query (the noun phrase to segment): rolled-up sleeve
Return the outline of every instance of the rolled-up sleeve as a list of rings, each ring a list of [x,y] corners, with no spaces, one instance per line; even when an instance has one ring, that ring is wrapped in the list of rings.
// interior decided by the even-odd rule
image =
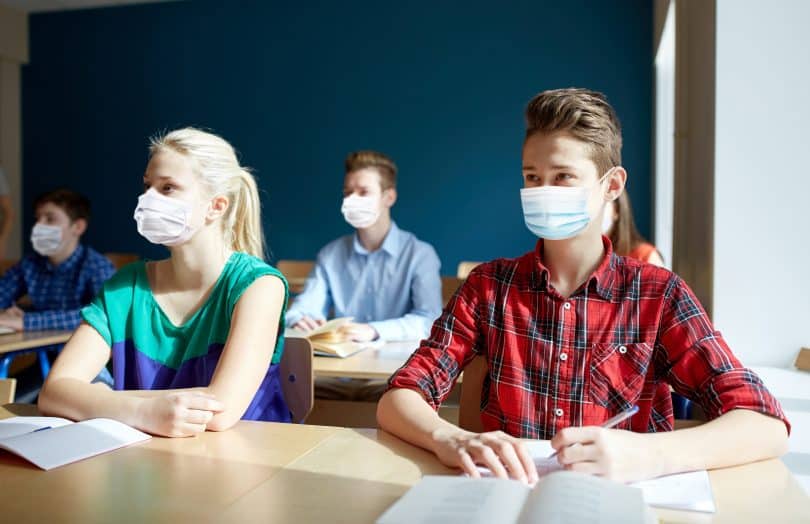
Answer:
[[[420,393],[436,411],[450,392],[462,370],[481,350],[481,335],[478,328],[478,277],[474,272],[447,305],[439,317],[433,324],[430,335],[411,356],[408,360],[389,380],[389,389],[398,388],[412,389]]]
[[[715,330],[708,316],[691,290],[681,278],[674,276],[667,287],[656,351],[661,355],[667,380],[676,392],[698,403],[710,420],[735,409],[747,409],[780,419],[790,432],[790,425],[779,403],[756,374],[743,366],[733,354],[719,331]]]

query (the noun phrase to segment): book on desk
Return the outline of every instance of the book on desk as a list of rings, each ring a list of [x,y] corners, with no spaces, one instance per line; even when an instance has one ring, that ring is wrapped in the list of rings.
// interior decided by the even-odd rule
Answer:
[[[332,357],[345,358],[364,350],[378,348],[383,345],[383,341],[357,342],[350,340],[340,332],[340,327],[353,322],[353,317],[340,317],[327,321],[322,325],[308,332],[304,332],[294,328],[290,328],[285,331],[285,337],[305,338],[310,341],[315,355]]]
[[[54,417],[12,417],[0,421],[0,449],[16,454],[44,470],[48,470],[150,439],[149,435],[120,422],[110,419],[98,418],[75,423],[66,419]]]
[[[443,524],[504,522],[509,523],[539,522],[562,523],[600,522],[631,523],[652,522],[647,505],[661,508],[711,513],[716,510],[707,471],[699,471],[672,475],[626,485],[587,475],[563,471],[556,459],[550,456],[554,452],[548,440],[532,440],[526,442],[541,481],[533,488],[516,481],[495,479],[487,468],[478,467],[482,479],[474,479],[464,476],[426,477],[380,517],[377,524],[413,524],[439,522]]]

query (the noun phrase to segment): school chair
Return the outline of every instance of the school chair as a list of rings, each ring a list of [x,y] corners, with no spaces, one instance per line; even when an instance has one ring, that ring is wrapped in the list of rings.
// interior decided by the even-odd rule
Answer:
[[[16,379],[10,378],[12,379],[0,379],[0,405],[8,404],[14,402],[16,386]]]
[[[292,415],[292,422],[301,424],[312,411],[314,400],[313,352],[310,341],[304,338],[289,337],[285,339],[283,353],[280,363],[280,377],[283,396]]]
[[[453,296],[463,282],[463,279],[451,276],[441,276],[442,292],[442,297],[443,305],[446,305]]]
[[[279,260],[275,266],[284,276],[288,280],[289,289],[291,294],[298,294],[302,292],[307,278],[315,265],[314,261],[300,260]]]
[[[794,365],[797,369],[804,371],[810,371],[810,347],[805,347],[800,349],[796,359]]]
[[[103,255],[108,258],[115,268],[117,270],[124,266],[128,264],[136,261],[140,258],[138,254],[132,253],[108,252]]]
[[[485,357],[481,356],[477,356],[464,368],[459,403],[458,424],[462,429],[478,433],[483,432],[483,426],[481,420],[481,399],[483,383],[488,371],[487,363]]]
[[[466,279],[471,271],[477,266],[481,264],[481,262],[465,261],[459,263],[457,270],[457,277],[461,279]]]

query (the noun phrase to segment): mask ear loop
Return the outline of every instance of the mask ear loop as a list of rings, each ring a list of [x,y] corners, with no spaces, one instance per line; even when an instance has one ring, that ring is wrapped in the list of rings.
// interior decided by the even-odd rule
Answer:
[[[614,166],[607,170],[602,177],[598,180],[597,185],[601,185],[603,182],[618,166]],[[613,201],[616,199],[613,199],[609,201]],[[606,203],[609,200],[605,200]]]

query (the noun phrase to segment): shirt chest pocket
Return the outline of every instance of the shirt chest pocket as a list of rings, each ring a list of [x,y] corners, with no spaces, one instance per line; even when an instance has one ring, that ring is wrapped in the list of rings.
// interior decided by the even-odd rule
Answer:
[[[612,412],[618,412],[626,409],[637,403],[643,388],[652,357],[652,345],[645,343],[633,344],[594,344],[591,351],[590,368],[589,394],[591,402],[603,407]]]

